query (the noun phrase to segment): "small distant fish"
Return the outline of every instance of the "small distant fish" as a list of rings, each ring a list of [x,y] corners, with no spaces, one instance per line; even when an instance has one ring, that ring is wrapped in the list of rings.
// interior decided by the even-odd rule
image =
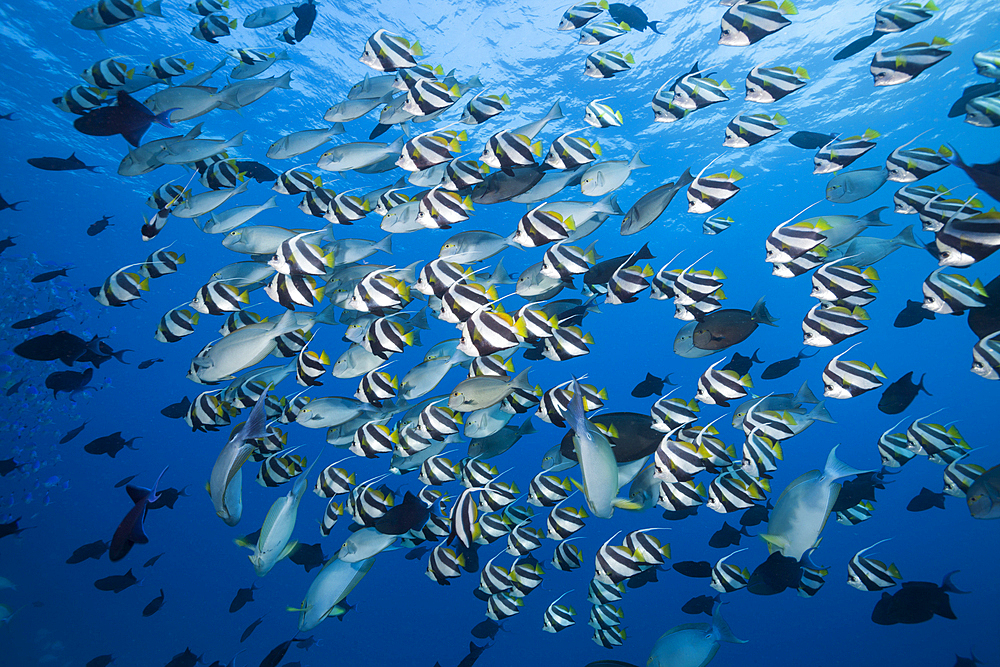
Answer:
[[[878,404],[879,410],[887,414],[898,414],[907,409],[922,389],[926,395],[932,396],[923,385],[926,374],[922,376],[919,383],[914,384],[913,379],[914,372],[910,371],[896,381],[889,385],[883,393]]]
[[[810,358],[818,354],[818,350],[811,355],[806,355],[804,348],[796,356],[786,359],[774,362],[767,366],[760,374],[760,379],[776,379],[784,376],[799,367],[802,359]]]
[[[935,320],[935,314],[924,308],[922,302],[907,300],[907,304],[902,311],[898,313],[894,321],[894,326],[898,328],[904,328],[914,326],[925,320]]]
[[[770,116],[766,114],[739,115],[730,121],[725,130],[725,139],[723,145],[727,147],[738,148],[743,148],[755,145],[781,131],[781,126],[787,125],[787,121],[780,113]]]
[[[587,2],[575,5],[565,11],[557,28],[560,31],[566,31],[581,28],[594,18],[600,15],[607,8],[607,4],[606,0],[599,2]]]
[[[921,489],[918,495],[911,499],[907,505],[907,510],[913,512],[920,512],[928,510],[934,507],[945,509],[945,493],[933,492],[925,487]]]
[[[772,103],[777,101],[805,86],[809,76],[805,68],[800,67],[793,71],[791,68],[782,66],[768,68],[761,66],[755,66],[748,74],[746,80],[746,101],[761,103]],[[789,139],[792,143],[798,145],[795,140]],[[811,134],[799,132],[795,134]],[[825,137],[828,135],[819,135]]]
[[[27,203],[27,200],[22,200],[10,203],[5,200],[1,195],[0,198],[0,211],[4,210],[8,210],[19,211],[18,206],[23,203]]]
[[[160,589],[160,595],[150,601],[142,611],[142,615],[145,617],[151,616],[160,610],[165,600],[165,595],[163,589]]]
[[[714,533],[709,540],[709,546],[715,548],[724,548],[730,546],[738,546],[743,536],[750,536],[745,526],[741,526],[741,528],[737,529],[724,522],[723,527]]]
[[[938,7],[930,0],[922,6],[917,2],[911,1],[897,2],[885,6],[876,11],[874,31],[878,33],[889,33],[906,31],[934,16],[931,12],[938,11]]]
[[[133,574],[130,568],[125,574],[119,575],[112,575],[95,581],[94,585],[98,590],[110,592],[119,593],[128,588],[140,582]]]
[[[734,222],[733,217],[723,217],[720,215],[710,217],[703,222],[702,229],[703,234],[710,235],[717,235],[731,227]]]
[[[686,577],[699,578],[710,578],[712,575],[712,565],[705,561],[681,561],[673,564],[673,568],[676,572]]]
[[[620,73],[631,69],[635,62],[632,53],[624,54],[617,51],[598,51],[586,57],[584,75],[593,78],[611,78]]]
[[[230,613],[235,613],[248,603],[254,601],[253,592],[257,589],[256,584],[252,584],[251,587],[238,589],[236,594],[230,605],[229,610]]]
[[[638,398],[643,398],[654,395],[662,394],[664,385],[675,385],[669,379],[671,374],[667,374],[661,379],[647,373],[646,378],[632,389],[631,396]]]
[[[76,157],[75,152],[66,158],[46,157],[30,158],[26,161],[31,165],[39,169],[50,171],[64,171],[81,170],[85,169],[92,172],[97,171],[100,167],[89,166],[85,165],[80,159]]]
[[[714,596],[700,595],[690,599],[681,607],[681,611],[685,613],[694,615],[703,613],[711,616],[714,605],[720,601],[719,595]]]

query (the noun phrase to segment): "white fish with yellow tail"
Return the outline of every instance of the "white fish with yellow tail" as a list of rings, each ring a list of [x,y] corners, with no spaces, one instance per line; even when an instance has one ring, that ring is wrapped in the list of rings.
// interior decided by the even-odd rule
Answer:
[[[771,552],[780,551],[784,556],[799,559],[808,550],[814,547],[837,500],[841,487],[837,480],[866,472],[852,467],[840,461],[836,455],[837,445],[830,452],[823,470],[813,470],[803,474],[791,482],[782,493],[770,515],[767,533],[760,536],[767,542]]]

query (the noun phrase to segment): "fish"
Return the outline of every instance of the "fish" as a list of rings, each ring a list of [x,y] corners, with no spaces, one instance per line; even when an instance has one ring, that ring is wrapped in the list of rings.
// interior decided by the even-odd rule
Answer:
[[[229,609],[229,613],[235,613],[248,603],[254,601],[253,593],[257,588],[256,584],[252,584],[250,588],[239,588],[231,603]]]
[[[75,152],[66,158],[46,157],[30,158],[26,161],[31,165],[39,169],[50,171],[62,171],[85,170],[93,172],[97,171],[100,167],[92,166],[87,166],[83,161],[76,157]]]
[[[130,485],[125,487],[134,505],[122,520],[112,537],[108,551],[109,559],[113,562],[123,559],[135,544],[145,544],[149,541],[144,531],[143,522],[150,504],[158,500],[159,496],[157,489],[159,483],[167,469],[165,466],[151,489],[146,489]]]
[[[738,643],[747,643],[735,636],[721,614],[722,603],[716,602],[712,610],[712,623],[683,624],[670,629],[655,642],[646,667],[681,667],[681,665],[694,667],[708,665],[720,647],[720,642]]]
[[[72,554],[66,561],[67,564],[77,564],[89,559],[99,560],[108,549],[109,543],[103,540],[97,540],[97,541],[83,545],[74,550]]]
[[[119,134],[131,145],[138,147],[143,136],[152,124],[156,123],[167,128],[172,128],[169,118],[173,109],[169,109],[158,114],[153,113],[123,90],[119,90],[116,99],[116,105],[98,107],[78,116],[73,123],[74,128],[81,133],[92,136],[111,136]]]
[[[927,396],[932,396],[923,385],[925,373],[918,384],[913,382],[914,371],[910,371],[887,387],[879,401],[878,406],[879,410],[887,414],[898,414],[906,410],[922,389]]]
[[[855,344],[840,354],[836,355],[827,365],[823,372],[824,394],[827,398],[845,399],[852,398],[881,387],[886,376],[876,363],[869,366],[863,362],[855,361],[841,361],[841,357],[857,345]]]
[[[847,583],[857,589],[870,592],[890,588],[896,585],[895,579],[901,579],[901,575],[895,564],[886,565],[881,561],[862,556],[867,552],[887,540],[881,540],[873,545],[856,553],[848,563],[848,576]]]
[[[739,546],[742,536],[749,536],[744,525],[737,529],[732,527],[725,521],[723,527],[714,533],[709,540],[709,546],[715,548],[724,548],[728,546]]]
[[[794,70],[786,66],[768,67],[758,65],[751,69],[746,78],[746,101],[761,103],[773,103],[798,90],[806,85],[809,75],[805,68],[801,67]],[[803,137],[798,137],[800,142]]]
[[[968,508],[972,517],[979,519],[993,519],[1000,518],[1000,466],[994,466],[978,477],[970,486],[966,494]]]
[[[838,173],[827,185],[826,192],[826,199],[835,203],[851,203],[867,197],[873,194],[888,180],[889,170],[883,166]],[[851,254],[849,248],[847,254]]]
[[[892,594],[884,591],[871,616],[873,622],[880,625],[891,625],[899,623],[914,624],[928,621],[936,615],[953,620],[957,619],[951,607],[949,593],[965,594],[950,580],[957,571],[945,575],[941,585],[925,582],[901,582],[901,589]]]
[[[94,582],[94,586],[99,590],[109,592],[119,593],[128,588],[140,582],[133,574],[131,568],[124,574],[105,577]]]
[[[945,509],[944,502],[945,494],[931,491],[925,487],[907,504],[907,510],[913,512],[920,512],[928,510],[934,507]]]
[[[661,394],[665,384],[675,385],[669,379],[671,374],[669,373],[661,379],[647,373],[646,378],[633,388],[631,395],[637,398],[643,398],[657,394]]]
[[[894,321],[894,326],[898,328],[902,328],[914,326],[925,320],[935,320],[935,314],[924,308],[922,302],[907,300],[907,304],[902,311],[898,313]]]
[[[769,364],[760,374],[760,378],[765,380],[780,378],[799,367],[802,359],[810,358],[818,354],[818,350],[811,355],[805,355],[805,349],[802,349],[796,356]]]
[[[781,131],[781,126],[787,125],[787,121],[780,113],[770,116],[766,114],[738,115],[730,121],[725,130],[724,146],[735,148],[744,148],[755,145]]]
[[[922,41],[902,47],[898,49],[877,51],[872,60],[870,67],[876,87],[898,85],[908,82],[928,68],[949,56],[951,52],[939,47],[952,45],[949,41],[940,37],[934,37],[930,44]]]
[[[581,28],[594,18],[600,15],[605,9],[606,2],[603,3],[592,1],[575,5],[565,11],[562,16],[559,24],[557,30],[563,31]]]
[[[776,326],[777,319],[768,312],[763,298],[760,298],[751,311],[736,309],[726,309],[718,310],[701,317],[690,333],[690,345],[699,350],[708,351],[724,350],[745,340],[762,324]],[[682,328],[675,337],[674,348],[675,352],[685,356],[680,350],[687,348],[688,341],[684,340],[685,328]]]
[[[145,617],[151,616],[160,610],[164,602],[165,596],[163,589],[160,589],[160,595],[150,601],[142,611],[142,615]]]
[[[623,236],[637,233],[648,227],[659,218],[669,205],[676,194],[693,183],[694,179],[688,168],[675,182],[669,182],[646,193],[629,209],[621,223],[621,232]]]
[[[953,146],[947,145],[952,153],[952,157],[943,157],[946,161],[962,170],[979,189],[988,194],[995,200],[1000,201],[1000,159],[992,163],[974,164],[966,164]]]
[[[587,56],[585,62],[584,75],[593,78],[612,78],[617,74],[630,70],[635,63],[632,53],[623,54],[617,51],[597,51]]]
[[[751,0],[747,2],[738,2],[728,9],[722,19],[719,44],[739,47],[751,45],[791,24],[785,15],[794,15],[798,13],[794,4],[787,0],[776,6],[775,2]]]
[[[775,595],[788,588],[797,589],[801,586],[803,570],[798,560],[783,555],[778,552],[774,552],[760,565],[752,572],[748,580],[747,590],[752,594],[761,595]]]
[[[14,322],[9,326],[13,329],[28,329],[54,321],[60,317],[65,311],[65,309],[54,309],[56,310],[47,311],[37,316]]]

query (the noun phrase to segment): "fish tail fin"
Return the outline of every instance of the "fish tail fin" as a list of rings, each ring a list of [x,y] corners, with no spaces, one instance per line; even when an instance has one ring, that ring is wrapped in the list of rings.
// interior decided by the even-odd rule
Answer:
[[[157,0],[149,5],[150,6],[144,8],[144,14],[157,17],[162,17],[161,0]]]
[[[664,34],[658,28],[660,21],[649,21],[648,24],[650,28],[654,33],[659,34]]]
[[[819,404],[819,400],[815,396],[809,387],[806,380],[795,395],[794,400],[799,403]]]
[[[921,249],[926,247],[915,238],[912,225],[909,225],[896,235],[895,239],[899,244]]]
[[[633,158],[629,161],[628,166],[630,170],[634,170],[650,166],[648,164],[644,163],[640,156],[640,153],[637,151]]]
[[[824,401],[817,404],[807,415],[815,421],[820,421],[828,423],[837,423],[832,417],[825,406],[825,401]]]
[[[719,640],[731,643],[747,643],[747,640],[742,640],[736,637],[731,630],[728,624],[722,616],[721,613],[722,602],[717,602],[713,605],[712,620],[713,629],[717,634]]]
[[[832,448],[829,454],[824,468],[823,475],[827,480],[834,481],[847,477],[861,474],[873,471],[857,469],[839,460],[836,455],[836,451],[839,445]]]
[[[971,593],[968,591],[964,591],[957,588],[951,580],[952,576],[961,570],[956,570],[951,572],[950,572],[944,576],[941,587],[945,592],[959,594],[966,594]]]
[[[559,100],[557,100],[550,109],[547,113],[543,120],[549,121],[554,120],[560,119],[564,117],[560,104]]]
[[[173,126],[170,121],[170,115],[173,111],[181,109],[178,107],[169,109],[159,114],[154,115],[152,121],[164,127],[173,129]]]
[[[759,324],[765,324],[771,326],[777,326],[776,323],[778,318],[774,318],[768,311],[763,297],[761,297],[751,311],[751,320]]]
[[[621,498],[615,498],[610,502],[613,507],[631,511],[638,511],[643,509],[643,505],[627,499]]]
[[[881,227],[890,226],[892,224],[881,221],[879,216],[881,212],[887,208],[883,206],[875,209],[865,215],[861,219],[867,226],[876,227]]]

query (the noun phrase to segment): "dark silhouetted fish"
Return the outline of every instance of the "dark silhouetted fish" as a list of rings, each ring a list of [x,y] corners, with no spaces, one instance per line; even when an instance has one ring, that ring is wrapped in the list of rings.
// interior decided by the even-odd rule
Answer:
[[[739,546],[742,536],[751,537],[743,525],[739,530],[727,524],[729,522],[724,522],[723,526],[715,533],[711,537],[709,541],[709,546],[715,548],[724,548],[730,546]]]
[[[27,359],[39,361],[50,361],[59,360],[68,366],[79,360],[86,352],[96,350],[99,339],[96,335],[88,342],[66,331],[59,331],[52,334],[44,334],[31,338],[16,346],[13,351],[17,355]]]
[[[244,173],[246,178],[251,178],[260,183],[270,183],[276,180],[279,175],[266,166],[259,162],[250,160],[236,160],[236,170]]]
[[[135,544],[148,544],[148,538],[145,534],[143,522],[150,504],[158,499],[157,487],[167,469],[165,466],[151,489],[127,485],[126,490],[134,505],[125,516],[114,533],[109,549],[109,559],[114,562],[123,559]]]
[[[12,385],[6,390],[5,395],[9,397],[17,393],[17,392],[24,383],[26,381],[23,379]]]
[[[156,500],[149,503],[149,511],[166,507],[170,509],[174,509],[174,505],[180,497],[188,497],[189,495],[186,490],[188,487],[179,490],[173,487],[169,487],[159,492],[159,496]]]
[[[16,462],[15,458],[10,458],[8,459],[0,460],[0,477],[5,476],[24,465]]]
[[[160,595],[149,602],[143,610],[141,614],[145,617],[148,617],[158,612],[164,603],[165,595],[163,589],[160,589]]]
[[[176,109],[167,110],[159,114],[155,114],[124,90],[118,90],[116,104],[97,107],[77,117],[72,124],[77,131],[90,136],[112,136],[120,134],[129,144],[138,147],[145,133],[154,122],[168,128],[173,128],[169,121],[170,113]]]
[[[120,488],[126,485],[131,482],[134,478],[138,476],[138,474],[133,474],[122,479],[115,483],[114,488]]]
[[[10,203],[8,203],[0,194],[0,211],[4,210],[8,210],[19,211],[18,205],[22,203],[27,203],[27,200],[22,200]]]
[[[685,603],[681,608],[682,612],[693,615],[704,614],[711,616],[714,605],[721,599],[719,595],[713,596],[701,595],[692,598]]]
[[[178,402],[161,409],[160,413],[164,416],[173,419],[183,418],[190,411],[191,402],[189,398],[185,396]]]
[[[875,489],[885,490],[885,484],[884,475],[888,473],[888,469],[883,467],[879,472],[866,472],[858,475],[853,478],[841,482],[841,490],[830,512],[839,512],[848,510],[863,501],[876,502]]]
[[[405,554],[404,558],[408,560],[419,560],[431,549],[425,546],[421,546],[410,550]]]
[[[71,441],[81,433],[89,422],[89,420],[79,426],[69,431],[60,439],[59,444],[65,444]]]
[[[919,512],[926,511],[934,507],[945,509],[945,494],[940,492],[934,492],[923,486],[917,496],[910,500],[906,508],[910,512]]]
[[[630,394],[637,398],[645,398],[650,396],[662,394],[663,388],[665,384],[673,385],[675,384],[669,381],[670,374],[665,375],[662,379],[656,377],[647,372],[646,378],[634,387]]]
[[[722,370],[731,370],[735,372],[741,377],[749,373],[754,363],[764,363],[757,356],[759,349],[755,351],[751,357],[747,357],[737,352],[723,368]]]
[[[676,572],[684,576],[695,578],[710,578],[712,575],[712,565],[706,561],[682,561],[673,564],[673,568]]]
[[[261,624],[265,617],[266,616],[262,616],[251,623],[244,631],[240,639],[240,644],[246,641],[257,627]]]
[[[987,298],[982,307],[970,308],[967,321],[970,328],[980,340],[997,331],[1000,331],[1000,275],[989,282],[985,287]]]
[[[879,625],[914,624],[928,621],[936,615],[953,620],[957,620],[950,603],[949,593],[962,594],[968,593],[959,589],[950,581],[957,570],[946,575],[940,586],[929,582],[903,582],[899,590],[892,594],[884,591],[872,614],[872,621]]]
[[[98,167],[85,165],[74,153],[66,158],[47,157],[31,158],[27,160],[29,164],[37,168],[48,171],[62,171],[83,170],[96,171]]]
[[[105,655],[97,656],[86,663],[85,667],[106,667],[111,664],[114,659],[112,654],[107,654]]]
[[[37,316],[18,321],[11,325],[11,329],[26,329],[41,325],[56,320],[66,310],[62,309],[55,309],[57,310],[48,311]]]
[[[5,250],[18,245],[12,241],[13,236],[9,236],[5,239],[0,239],[0,254],[2,254]]]
[[[322,550],[321,544],[317,543],[312,545],[301,543],[291,552],[288,558],[291,562],[304,567],[305,571],[308,572],[317,567],[321,567],[324,563],[326,558]]]
[[[230,605],[229,610],[230,613],[235,613],[248,603],[254,601],[253,592],[258,589],[254,583],[251,587],[239,589]]]
[[[810,358],[818,354],[819,350],[810,355],[805,355],[805,349],[802,349],[796,356],[786,359],[774,362],[767,366],[760,374],[760,378],[765,380],[776,379],[785,376],[793,370],[799,367],[802,359]]]
[[[108,454],[112,459],[125,447],[134,450],[138,449],[131,444],[142,436],[137,436],[129,440],[125,440],[121,435],[121,431],[116,433],[101,437],[94,440],[84,446],[84,451],[91,454],[96,455]]]
[[[864,37],[855,40],[836,54],[833,59],[837,61],[845,59],[858,53],[874,43],[880,38],[889,33],[879,32],[875,32]]]
[[[662,515],[665,520],[672,521],[678,521],[697,514],[697,506],[690,507],[686,507],[680,510],[665,510]]]
[[[762,324],[776,326],[777,319],[770,315],[762,297],[751,311],[739,309],[719,309],[701,317],[692,334],[692,342],[695,347],[704,350],[724,350],[745,340]]]
[[[471,633],[473,636],[479,639],[495,639],[496,634],[502,627],[499,623],[491,619],[486,619],[472,628]]]
[[[991,82],[966,87],[963,92],[962,96],[953,104],[948,114],[948,118],[953,118],[966,115],[967,112],[966,107],[969,102],[978,97],[990,95],[1000,91],[1000,82]]]
[[[913,384],[913,371],[910,371],[889,386],[883,393],[878,404],[879,410],[887,414],[898,414],[904,411],[913,401],[921,389],[929,396],[933,396],[926,389],[923,384],[926,374],[922,375],[921,380],[918,384]]]
[[[815,150],[821,148],[837,138],[837,135],[820,133],[807,131],[799,131],[789,136],[788,141],[793,145],[800,148],[808,150]]]
[[[160,558],[166,553],[164,552],[152,557],[143,564],[144,568],[152,567],[158,560]]]
[[[65,562],[68,564],[77,564],[89,559],[99,560],[108,549],[109,543],[102,540],[98,540],[75,549],[71,556]]]
[[[779,551],[775,551],[760,565],[753,572],[748,581],[747,590],[751,593],[758,595],[773,595],[781,592],[788,588],[797,589],[801,581],[801,568],[798,560],[783,555]]]
[[[607,10],[613,20],[617,23],[626,23],[632,30],[644,31],[647,27],[657,34],[662,34],[658,28],[659,21],[650,21],[644,11],[636,5],[629,5],[622,3],[609,3]]]
[[[469,649],[469,653],[459,662],[457,667],[471,667],[478,659],[484,651],[493,644],[488,644],[481,646],[476,645],[474,642],[470,642]]]
[[[294,36],[295,42],[301,42],[304,38],[310,34],[315,20],[317,16],[317,6],[313,0],[308,0],[294,7],[293,11],[297,19],[294,28]]]
[[[201,662],[201,657],[194,654],[188,647],[183,652],[176,654],[164,667],[193,667]]]
[[[320,642],[313,636],[311,636],[300,640],[296,640],[296,647],[307,650]]]
[[[922,302],[907,300],[907,303],[903,310],[897,315],[894,322],[894,326],[898,328],[905,328],[914,326],[925,320],[934,320],[936,314],[922,307]],[[972,309],[973,311],[979,309]]]
[[[740,525],[747,527],[752,527],[768,521],[769,512],[773,507],[769,499],[766,505],[755,505],[747,509],[740,517]]]
[[[88,383],[92,379],[94,370],[93,368],[88,368],[82,372],[76,371],[59,371],[51,373],[46,377],[45,386],[53,391],[53,398],[57,398],[59,393],[69,393],[71,399],[88,387]]]
[[[152,359],[145,360],[139,363],[137,367],[142,370],[150,368],[154,363],[161,362],[165,361],[161,358],[154,358]]]
[[[387,535],[401,535],[412,530],[419,530],[428,519],[430,514],[429,508],[421,500],[407,490],[402,502],[389,509],[386,513],[375,521],[374,526],[380,533]]]
[[[41,273],[33,277],[30,281],[32,283],[42,283],[50,281],[58,277],[66,277],[69,267],[50,271]]]
[[[119,593],[128,588],[138,583],[138,579],[133,575],[131,568],[124,575],[113,575],[98,580],[94,582],[94,586],[99,590],[109,592]]]
[[[284,657],[291,645],[291,644],[297,640],[295,638],[283,642],[270,651],[260,664],[260,667],[276,667]]]
[[[96,221],[91,224],[86,231],[87,235],[93,237],[105,230],[110,224],[110,218],[115,216],[103,216],[101,220]]]
[[[956,660],[953,667],[975,667],[983,663],[977,659],[973,652],[970,649],[970,657],[968,658],[956,655]]]
[[[659,566],[656,566],[647,568],[639,573],[628,578],[626,582],[627,587],[633,589],[642,587],[650,583],[658,583],[657,571],[660,569]]]
[[[991,163],[967,165],[957,151],[952,146],[953,156],[942,156],[944,160],[963,170],[979,189],[994,199],[1000,202],[1000,159]]]
[[[0,522],[0,538],[19,534],[28,528],[19,528],[18,523],[24,517],[19,517],[9,522]]]

